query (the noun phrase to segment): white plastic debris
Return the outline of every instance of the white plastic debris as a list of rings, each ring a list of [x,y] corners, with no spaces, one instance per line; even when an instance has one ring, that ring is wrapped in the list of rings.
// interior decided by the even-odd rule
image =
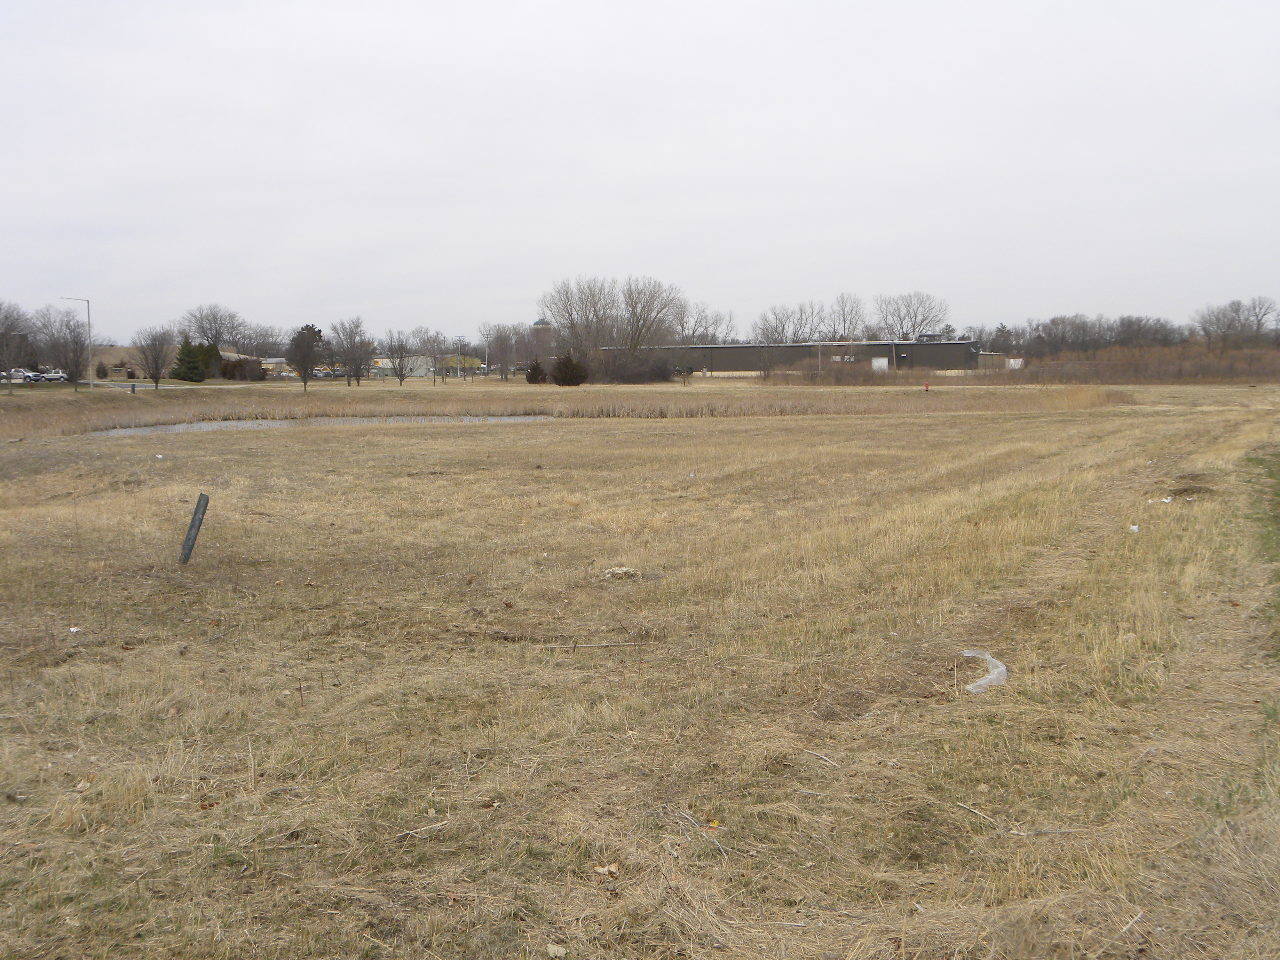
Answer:
[[[159,454],[155,455],[155,458],[159,460],[159,459],[163,459],[163,455]]]
[[[69,632],[74,634],[80,632],[82,628],[73,626],[69,628]]]
[[[988,667],[988,672],[984,677],[964,687],[967,692],[975,694],[980,693],[994,686],[1004,685],[1009,674],[1006,665],[992,656],[988,651],[979,649],[969,649],[963,651],[963,657],[982,659]]]
[[[1174,500],[1172,496],[1168,496],[1164,498],[1159,502],[1166,503],[1170,503]]]
[[[1138,533],[1140,528],[1138,524],[1131,524],[1129,527],[1129,532],[1134,533]]]

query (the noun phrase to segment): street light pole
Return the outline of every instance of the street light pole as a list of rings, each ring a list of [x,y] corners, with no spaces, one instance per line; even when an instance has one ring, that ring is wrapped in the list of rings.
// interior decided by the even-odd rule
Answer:
[[[61,297],[65,300],[71,300],[85,303],[86,305],[88,348],[89,355],[88,360],[88,389],[92,390],[93,384],[93,349],[92,332],[91,309],[90,300],[85,298],[71,297]]]

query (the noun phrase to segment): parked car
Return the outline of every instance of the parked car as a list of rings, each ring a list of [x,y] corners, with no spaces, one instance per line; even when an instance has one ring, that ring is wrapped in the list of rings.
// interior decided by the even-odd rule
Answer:
[[[65,372],[61,370],[53,370],[42,375],[45,382],[69,382],[69,378]]]
[[[44,379],[43,375],[37,372],[22,368],[14,368],[9,371],[6,378],[12,381],[19,380],[30,383],[40,382]]]

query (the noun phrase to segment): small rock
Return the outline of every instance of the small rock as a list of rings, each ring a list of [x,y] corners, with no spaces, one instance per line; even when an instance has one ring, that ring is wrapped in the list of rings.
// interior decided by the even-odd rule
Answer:
[[[611,580],[632,579],[638,578],[640,575],[639,571],[633,568],[622,566],[607,569],[604,573],[604,577]]]
[[[567,950],[564,946],[549,943],[546,948],[548,956],[552,958],[563,958],[567,956]]]

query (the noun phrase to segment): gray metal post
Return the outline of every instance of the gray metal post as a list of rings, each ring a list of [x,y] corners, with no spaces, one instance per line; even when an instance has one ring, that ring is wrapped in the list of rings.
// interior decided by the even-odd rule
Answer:
[[[180,564],[186,564],[189,560],[202,524],[209,500],[207,494],[201,493],[198,498],[189,526],[183,541],[179,560]]]

